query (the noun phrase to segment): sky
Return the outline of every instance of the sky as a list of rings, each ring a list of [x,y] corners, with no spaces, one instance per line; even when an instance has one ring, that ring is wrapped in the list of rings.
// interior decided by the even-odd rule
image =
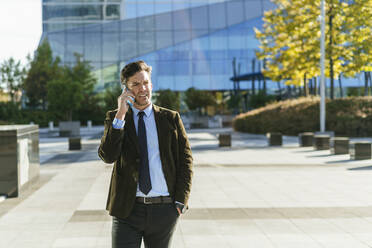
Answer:
[[[27,54],[33,54],[37,47],[42,33],[42,17],[41,0],[0,0],[0,63],[6,59],[12,57],[17,60],[21,60],[23,65],[28,61],[26,59]]]

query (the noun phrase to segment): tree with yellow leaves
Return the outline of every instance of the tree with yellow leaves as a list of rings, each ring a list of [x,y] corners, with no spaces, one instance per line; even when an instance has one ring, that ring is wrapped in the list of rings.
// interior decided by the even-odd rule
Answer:
[[[306,96],[308,93],[307,83],[309,79],[320,75],[320,24],[318,21],[320,14],[320,1],[302,0],[274,0],[273,2],[277,5],[276,9],[265,12],[263,30],[256,29],[256,36],[260,42],[260,50],[256,55],[261,59],[267,59],[267,65],[263,73],[268,77],[275,81],[284,80],[288,85],[304,86]],[[371,59],[370,55],[364,56],[357,64],[350,62],[358,56],[358,51],[348,48],[357,44],[361,46],[359,42],[363,41],[363,47],[368,46],[365,41],[368,40],[364,31],[358,34],[364,38],[359,38],[359,41],[354,41],[350,34],[357,25],[364,27],[364,23],[372,20],[369,11],[364,17],[370,17],[365,19],[358,17],[358,21],[348,23],[348,16],[358,15],[357,11],[366,7],[372,0],[356,0],[352,3],[341,2],[338,0],[327,0],[326,7],[326,76],[330,78],[331,86],[331,99],[334,99],[334,78],[338,78],[341,72],[348,76],[353,75],[353,72],[358,73]]]

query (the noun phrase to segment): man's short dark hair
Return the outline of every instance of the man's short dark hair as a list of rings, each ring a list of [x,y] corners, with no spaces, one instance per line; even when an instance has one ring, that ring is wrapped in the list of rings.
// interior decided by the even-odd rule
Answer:
[[[148,73],[151,78],[152,67],[146,64],[144,61],[140,60],[128,64],[121,70],[120,77],[121,83],[127,86],[127,80],[131,77],[138,72],[143,71],[149,72]]]

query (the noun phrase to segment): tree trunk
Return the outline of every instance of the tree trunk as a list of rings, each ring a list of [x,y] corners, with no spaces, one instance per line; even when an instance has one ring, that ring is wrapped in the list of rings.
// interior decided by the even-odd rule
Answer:
[[[278,80],[277,84],[279,93],[280,100],[282,98],[282,94],[281,85],[279,84],[281,84]]]
[[[330,39],[329,44],[330,44],[329,48],[330,54],[329,54],[330,72],[330,93],[330,98],[333,99],[334,99],[334,73],[332,53],[333,37],[332,28],[333,30],[333,19],[332,6],[331,4],[329,19],[329,25]]]
[[[364,96],[368,96],[369,95],[368,80],[368,74],[365,70],[364,75],[365,81],[364,92]]]
[[[312,95],[313,95],[313,80],[311,79],[309,79],[309,94]]]
[[[256,78],[252,77],[252,95],[255,95],[255,79]],[[253,59],[252,62],[252,73],[256,72],[255,71],[255,59]]]
[[[307,83],[306,72],[304,75],[304,96],[307,97],[308,97],[309,93],[308,84]]]
[[[317,79],[317,78],[318,77],[314,77],[314,92],[313,93],[315,96],[318,95]]]
[[[370,84],[371,89],[372,87],[372,81],[371,72],[368,72],[368,76]]]
[[[341,78],[341,74],[339,74],[339,79],[338,77],[340,92],[341,98],[343,98],[343,91]]]

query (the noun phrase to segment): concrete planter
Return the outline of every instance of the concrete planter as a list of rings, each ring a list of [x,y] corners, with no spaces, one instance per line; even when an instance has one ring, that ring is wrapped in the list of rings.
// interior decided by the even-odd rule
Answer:
[[[219,134],[219,146],[222,147],[231,147],[231,134]]]
[[[331,149],[331,152],[336,155],[343,154],[349,154],[349,138],[345,137],[335,137],[331,139],[331,143],[333,143],[333,145]]]
[[[69,150],[81,150],[81,138],[79,137],[70,137],[69,140]]]
[[[80,136],[80,122],[78,121],[70,121],[66,122],[59,122],[59,133],[60,137],[76,137]]]
[[[299,143],[301,147],[312,147],[314,142],[314,133],[310,132],[303,132],[305,133],[300,133],[299,136]]]
[[[39,155],[39,127],[36,125],[2,125],[0,128],[0,164],[1,168],[0,173],[0,195],[6,195],[9,197],[17,197],[23,191],[30,187],[39,177],[40,164]]]
[[[354,160],[365,160],[370,159],[372,158],[372,154],[371,143],[366,141],[365,142],[361,141],[362,142],[352,142],[350,145],[350,158]]]
[[[267,135],[266,135],[268,139],[269,145],[270,146],[281,146],[283,142],[282,139],[282,134],[280,133],[267,133]]]
[[[330,135],[315,135],[314,138],[314,148],[317,150],[329,150],[330,148]]]

